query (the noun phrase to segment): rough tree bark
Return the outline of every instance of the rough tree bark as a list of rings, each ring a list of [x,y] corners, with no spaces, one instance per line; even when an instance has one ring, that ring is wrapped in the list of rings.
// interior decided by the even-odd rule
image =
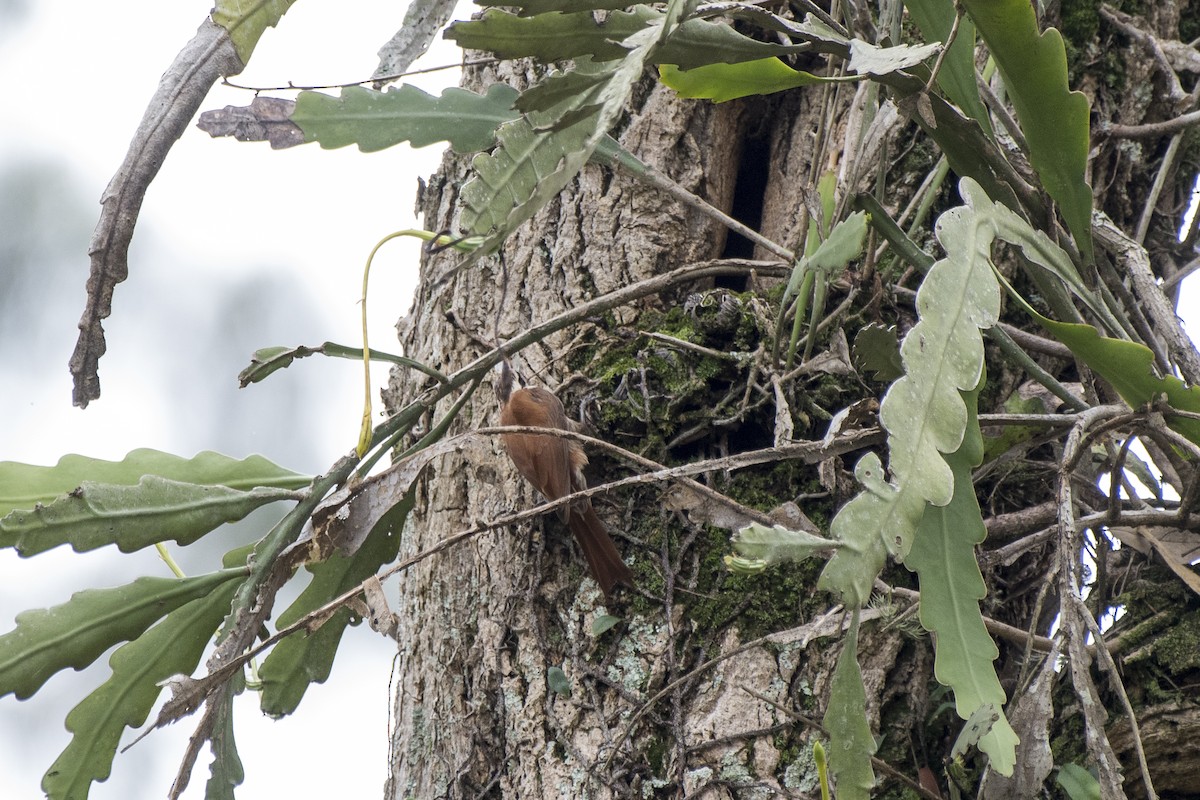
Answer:
[[[591,631],[603,603],[565,529],[552,516],[534,525],[485,533],[403,575],[400,588],[401,648],[397,667],[390,797],[738,797],[813,796],[816,786],[810,746],[816,730],[796,717],[821,718],[839,645],[830,599],[814,589],[818,566],[781,567],[754,581],[730,576],[719,565],[728,537],[663,488],[651,485],[594,500],[642,584],[612,611],[624,620],[599,636]],[[599,436],[660,461],[682,461],[771,444],[777,399],[742,365],[693,357],[644,332],[662,331],[723,351],[769,349],[770,282],[752,278],[686,286],[554,334],[515,358],[527,376],[559,393],[572,416],[587,416]],[[592,166],[505,244],[501,254],[437,287],[457,258],[442,254],[425,259],[417,300],[398,330],[407,354],[448,373],[538,321],[617,288],[686,264],[724,257],[770,258],[696,213],[626,178]],[[839,171],[839,197],[846,197],[886,166],[886,207],[903,209],[938,155],[903,115],[881,115],[867,146],[846,134],[871,97],[850,85],[718,105],[683,100],[647,80],[616,135],[626,148],[679,183],[791,248],[798,245],[817,178],[829,167]],[[939,709],[931,646],[885,606],[867,614],[896,624],[866,626],[860,650],[871,716],[883,759],[914,780],[925,766],[937,771],[959,723]],[[493,439],[443,458],[424,479],[405,533],[404,557],[456,531],[537,502]],[[1073,50],[1074,83],[1091,95],[1096,123],[1136,124],[1171,116],[1158,93],[1127,90],[1164,80],[1142,48],[1095,12],[1071,6],[1061,20]],[[797,497],[827,492],[804,509],[823,524],[844,499],[853,453],[821,468],[788,463],[755,472],[711,476],[714,485],[765,512]],[[1137,141],[1096,139],[1092,165],[1097,202],[1126,232],[1135,230],[1169,137]],[[1051,621],[1037,601],[1055,552],[1052,544],[988,562],[985,616],[1044,635]],[[985,518],[1018,513],[1017,526],[984,545],[991,550],[1046,526],[1035,510],[1047,497],[1053,454],[1028,449],[1023,463],[981,476],[980,489]],[[783,389],[796,438],[821,438],[827,415],[884,388],[835,365]],[[1195,134],[1169,167],[1146,241],[1152,261],[1168,275],[1191,257],[1171,233],[1197,165]],[[871,320],[904,325],[911,317],[911,298],[862,269],[838,284],[828,309],[855,294],[837,324],[849,334]],[[464,159],[449,157],[418,200],[430,230],[454,228],[457,192],[468,172]],[[1143,737],[1152,744],[1156,720],[1197,730],[1184,708],[1195,689],[1164,701],[1161,681],[1147,677]],[[1150,4],[1143,22],[1161,38],[1189,40],[1183,3]],[[998,669],[1011,698],[1024,687],[1025,645],[1002,639]],[[453,431],[496,424],[497,404],[485,383],[467,403]],[[1178,763],[1184,736],[1153,758],[1175,762],[1168,782],[1182,798],[1200,779]],[[991,354],[992,403],[1000,404],[1024,378]],[[507,63],[494,71],[469,70],[464,85],[477,87],[498,79],[523,86],[532,76]],[[421,391],[414,374],[396,371],[386,400],[396,409]],[[1126,764],[1127,790],[1139,791],[1129,743],[1115,714],[1113,743]],[[779,634],[709,668],[695,668],[769,632]],[[626,473],[611,460],[593,457],[594,481]],[[1195,680],[1200,663],[1176,661],[1169,680]],[[1080,729],[1067,697],[1054,735]],[[947,182],[933,213],[957,203],[953,182]],[[1181,617],[1196,604],[1180,592],[1168,596]],[[898,796],[903,785],[885,775],[879,796]],[[902,567],[884,576],[893,585],[914,586]],[[548,680],[549,669],[562,668],[570,693]],[[1142,663],[1163,668],[1150,649]],[[818,342],[836,354],[836,336]]]

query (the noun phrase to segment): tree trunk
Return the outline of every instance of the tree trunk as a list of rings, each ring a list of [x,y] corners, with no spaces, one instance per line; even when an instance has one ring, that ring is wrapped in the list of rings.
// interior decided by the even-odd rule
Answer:
[[[751,580],[724,570],[729,531],[711,525],[712,515],[665,486],[639,485],[593,498],[639,583],[608,610],[569,534],[552,514],[528,525],[490,530],[402,574],[390,797],[756,797],[817,795],[812,745],[823,712],[843,620],[815,585],[820,564],[785,565]],[[673,345],[664,335],[722,352],[769,350],[778,298],[760,276],[687,284],[555,333],[514,357],[529,382],[551,389],[602,438],[660,462],[677,463],[770,445],[784,422],[796,439],[821,439],[830,414],[885,390],[838,359],[774,393],[740,362]],[[449,373],[533,325],[602,294],[685,265],[720,258],[773,258],[665,195],[602,168],[591,166],[489,259],[438,284],[458,260],[452,253],[426,258],[413,312],[398,325],[406,355]],[[647,80],[617,134],[624,147],[690,191],[791,248],[800,247],[820,174],[835,169],[841,202],[876,179],[884,158],[888,210],[899,213],[938,157],[916,126],[861,87],[816,88],[719,105],[685,100]],[[962,723],[944,711],[932,670],[932,645],[883,602],[863,617],[895,624],[864,625],[860,655],[879,756],[911,780],[940,765]],[[540,502],[493,438],[479,438],[437,461],[421,481],[400,557],[415,554],[457,531]],[[798,525],[792,501],[805,497],[804,513],[823,524],[849,496],[854,452],[816,467],[792,462],[708,477],[713,485],[745,503]],[[984,614],[1018,629],[1046,634],[1054,616],[1036,600],[1052,563],[1052,545],[988,567]],[[1101,141],[1092,164],[1098,204],[1126,231],[1134,230],[1157,166],[1151,141],[1139,152]],[[837,356],[840,327],[850,336],[867,321],[909,324],[912,297],[881,286],[878,270],[863,269],[836,283],[827,310],[851,298],[819,344]],[[1172,166],[1149,230],[1148,249],[1168,273],[1186,257],[1166,232],[1196,167],[1193,153]],[[985,517],[1032,509],[1054,495],[1037,466],[1025,478],[984,474],[979,488]],[[1102,114],[1126,125],[1161,117],[1154,101],[1134,105],[1129,92],[1105,85],[1104,64],[1079,62],[1074,77]],[[455,230],[458,190],[467,177],[468,160],[449,156],[420,199],[428,230]],[[1137,46],[1100,24],[1064,32],[1078,52],[1123,47],[1130,80],[1153,82],[1155,74]],[[499,411],[486,384],[467,401],[450,432],[495,425]],[[997,669],[1011,697],[1020,691],[1025,645],[1002,641]],[[396,369],[386,398],[393,411],[421,393],[416,374]],[[522,86],[529,75],[508,63],[493,71],[468,71],[468,88],[500,80]],[[628,474],[617,462],[592,452],[592,484]],[[1154,23],[1159,34],[1179,37],[1179,9],[1160,3]],[[1001,404],[1021,378],[1000,367],[990,374]],[[1138,785],[1130,748],[1115,736],[1131,789]],[[883,576],[893,586],[916,588],[914,579],[900,566]],[[934,205],[933,215],[958,202],[950,180]],[[597,634],[592,626],[606,612],[622,622]],[[1061,729],[1080,724],[1060,697]],[[448,410],[453,398],[431,413],[426,430]],[[883,776],[885,791],[899,793],[899,779]],[[876,121],[861,136],[867,111]]]

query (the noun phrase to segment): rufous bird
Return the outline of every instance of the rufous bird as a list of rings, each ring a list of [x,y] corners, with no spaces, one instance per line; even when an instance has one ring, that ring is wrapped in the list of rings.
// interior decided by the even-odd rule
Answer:
[[[536,434],[516,433],[500,435],[502,442],[517,469],[549,502],[587,488],[583,470],[589,460],[579,443],[562,437]],[[559,516],[569,527],[587,559],[591,573],[607,598],[611,598],[612,588],[619,583],[632,588],[634,575],[622,559],[603,522],[599,519],[588,498],[582,498],[558,509]],[[522,387],[513,391],[514,373],[506,360],[497,367],[499,376],[494,387],[501,405],[500,422],[502,426],[527,426],[571,430],[563,405],[554,394],[540,387]]]

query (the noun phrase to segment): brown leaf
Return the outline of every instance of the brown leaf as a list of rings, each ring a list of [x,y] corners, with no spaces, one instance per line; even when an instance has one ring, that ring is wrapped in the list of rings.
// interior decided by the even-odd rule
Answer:
[[[227,106],[222,109],[202,112],[196,126],[214,138],[231,136],[239,141],[268,141],[273,149],[284,149],[306,143],[304,133],[291,119],[296,103],[288,99],[268,97],[256,97],[249,106]]]
[[[1200,596],[1200,575],[1196,575],[1195,570],[1188,566],[1188,561],[1195,559],[1198,552],[1198,536],[1188,531],[1158,528],[1148,526],[1139,530],[1163,562],[1191,590]]]
[[[362,615],[374,631],[390,638],[395,638],[398,626],[397,617],[391,610],[381,583],[377,575],[371,575],[363,584],[364,589],[363,598],[367,613]]]
[[[1200,596],[1200,575],[1188,565],[1200,556],[1200,534],[1193,532],[1158,526],[1146,526],[1136,527],[1113,526],[1108,529],[1124,544],[1129,546],[1141,553],[1148,555],[1153,550],[1171,570],[1194,592]]]
[[[350,484],[329,496],[313,513],[313,538],[319,545],[321,554],[335,549],[347,557],[354,554],[375,526],[406,494],[421,472],[433,459],[466,446],[468,440],[463,437],[453,437],[429,446],[378,474],[358,483]]]

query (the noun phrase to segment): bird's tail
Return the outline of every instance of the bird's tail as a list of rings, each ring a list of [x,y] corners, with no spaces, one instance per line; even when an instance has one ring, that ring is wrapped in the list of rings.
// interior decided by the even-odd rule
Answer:
[[[613,587],[617,582],[633,589],[633,573],[622,559],[604,524],[589,504],[583,510],[573,508],[570,515],[569,526],[585,555],[592,575],[608,599]]]

